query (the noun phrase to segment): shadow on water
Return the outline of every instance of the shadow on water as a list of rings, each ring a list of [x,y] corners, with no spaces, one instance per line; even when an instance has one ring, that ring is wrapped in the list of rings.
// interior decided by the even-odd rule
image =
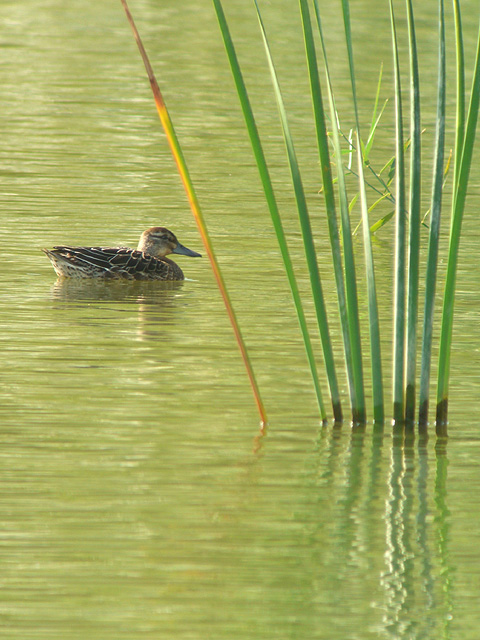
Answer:
[[[359,608],[365,609],[365,595],[370,608],[377,611],[376,622],[369,621],[370,630],[385,638],[450,638],[453,615],[453,569],[449,551],[450,531],[449,510],[447,504],[447,473],[448,461],[446,440],[438,440],[435,447],[428,446],[427,438],[415,438],[413,434],[398,430],[393,435],[353,430],[349,437],[340,428],[322,429],[317,443],[318,455],[315,484],[322,487],[322,520],[329,519],[331,523],[328,533],[324,530],[312,531],[310,535],[317,539],[314,547],[324,549],[315,561],[330,578],[339,581],[326,588],[333,594],[347,593],[352,597],[351,608],[355,611],[355,595],[358,591]],[[325,585],[311,598],[325,600]],[[331,513],[325,513],[325,488],[328,495]]]

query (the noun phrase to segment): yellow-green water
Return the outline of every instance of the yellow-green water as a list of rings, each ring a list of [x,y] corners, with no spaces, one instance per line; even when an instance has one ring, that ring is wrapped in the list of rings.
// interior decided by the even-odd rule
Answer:
[[[139,0],[131,4],[179,135],[254,365],[270,419],[267,436],[259,438],[258,418],[243,366],[207,261],[177,258],[189,279],[173,288],[139,283],[59,282],[40,248],[56,244],[135,245],[143,229],[159,223],[173,229],[186,246],[203,251],[159,124],[141,62],[119,2],[66,3],[58,0],[38,4],[18,0],[4,3],[1,21],[0,198],[2,208],[0,306],[0,626],[2,638],[190,639],[357,638],[478,638],[480,491],[478,416],[479,401],[478,170],[473,171],[462,242],[452,369],[450,438],[446,447],[434,441],[405,443],[386,426],[384,434],[321,427],[296,319],[210,2],[202,0],[187,8],[170,0],[158,3]],[[296,2],[262,3],[281,77],[309,197],[329,312],[336,308],[322,204]],[[278,125],[253,7],[238,0],[225,3],[260,125],[303,290],[309,293],[300,237]],[[383,96],[391,98],[389,28],[384,3],[352,3],[363,119],[367,122],[382,58],[386,66]],[[391,271],[391,230],[387,228],[375,243],[386,362],[390,359]],[[350,107],[338,7],[324,8],[340,107],[348,128]],[[430,1],[419,6],[418,38],[422,40],[425,95],[434,94],[436,4]],[[466,38],[471,60],[478,8],[465,6]],[[425,105],[425,165],[430,167],[433,103]],[[388,157],[391,126],[386,123],[379,140],[381,158]],[[332,323],[336,352],[341,355],[338,326]],[[314,333],[313,309],[306,305]]]

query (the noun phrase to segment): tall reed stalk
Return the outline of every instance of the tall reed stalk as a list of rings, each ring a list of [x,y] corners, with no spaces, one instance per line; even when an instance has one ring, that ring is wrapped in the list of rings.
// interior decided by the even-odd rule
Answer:
[[[267,418],[265,409],[243,337],[210,239],[206,225],[183,154],[164,100],[148,57],[128,6],[126,0],[121,0],[123,6],[145,66],[153,94],[156,107],[181,179],[210,262],[232,326],[246,369],[260,416],[261,424],[266,425]]]
[[[458,134],[455,151],[455,160],[458,167],[455,171],[447,269],[443,303],[442,323],[440,340],[439,369],[437,392],[437,406],[436,413],[437,433],[444,435],[448,417],[448,398],[454,303],[460,238],[469,176],[471,166],[480,102],[480,29],[479,29],[476,58],[468,112],[464,135],[462,135],[462,112],[457,109],[457,130]],[[456,22],[458,75],[457,90],[461,91],[464,74],[463,63],[463,41],[459,17],[459,6],[456,5],[455,14],[457,18]],[[464,104],[457,96],[457,106]]]
[[[256,0],[254,0],[266,55],[276,99],[284,138],[288,164],[291,174],[292,183],[300,224],[309,274],[312,293],[323,350],[324,359],[334,407],[340,403],[337,378],[323,292],[309,213],[304,188],[283,100],[278,79],[264,26]]]
[[[373,411],[374,421],[378,423],[384,423],[384,403],[382,363],[380,340],[380,331],[373,254],[371,241],[365,178],[364,173],[364,164],[356,86],[351,26],[349,4],[348,0],[342,0],[342,6],[352,94],[354,107],[354,117],[356,129],[357,165],[358,169],[364,250],[367,285],[371,363],[371,367],[373,394]]]
[[[394,11],[393,0],[390,0],[390,13],[392,34],[395,100],[395,156],[396,160],[395,175],[395,247],[394,262],[393,353],[393,421],[397,424],[403,424],[405,407],[404,402],[405,341],[405,266],[406,248],[405,244],[407,216],[405,194],[405,170],[402,98],[400,64],[398,50],[397,31]]]
[[[438,70],[437,110],[435,144],[429,239],[426,278],[423,326],[422,335],[422,350],[420,384],[419,409],[418,420],[421,428],[425,428],[428,423],[429,397],[434,310],[440,230],[440,222],[442,199],[445,129],[446,85],[446,67],[444,1],[440,0],[439,5],[439,35]],[[455,166],[455,172],[458,168],[458,162]]]
[[[330,73],[318,2],[314,0],[315,14],[322,47],[327,88],[333,147],[336,160],[338,194],[341,222],[343,258],[345,278],[346,320],[345,315],[342,285],[343,273],[337,274],[339,260],[335,260],[335,273],[343,333],[345,360],[349,384],[352,414],[352,422],[360,424],[366,422],[366,412],[360,326],[355,261],[347,191],[342,157],[341,134]],[[320,84],[317,73],[310,71],[311,89],[315,115],[317,135],[317,143],[320,155],[325,199],[328,215],[333,256],[337,254],[335,199],[331,169],[328,153],[328,136],[325,123]],[[315,52],[307,3],[302,0],[301,7],[309,69],[316,68],[314,59]]]
[[[316,131],[318,151],[323,184],[323,192],[325,201],[335,280],[337,289],[339,308],[344,345],[345,357],[352,409],[352,421],[361,423],[364,419],[364,410],[358,408],[357,397],[361,397],[355,386],[355,373],[353,367],[353,356],[348,318],[348,312],[343,273],[341,246],[337,220],[334,190],[327,132],[315,47],[307,0],[300,0],[300,8],[304,33],[304,37]]]
[[[413,424],[415,417],[416,387],[417,330],[419,271],[420,247],[421,203],[421,151],[420,102],[420,91],[417,50],[412,0],[406,0],[409,41],[410,80],[410,176],[409,227],[408,258],[407,309],[407,323],[405,400],[405,419],[408,425]]]
[[[319,382],[315,358],[299,290],[289,252],[285,234],[265,157],[254,116],[233,43],[222,6],[219,0],[213,0],[215,9],[242,109],[251,143],[271,217],[276,234],[285,268],[304,342],[318,404],[322,420],[327,420],[327,415]],[[341,421],[343,417],[339,397],[332,394],[332,406],[335,419]]]

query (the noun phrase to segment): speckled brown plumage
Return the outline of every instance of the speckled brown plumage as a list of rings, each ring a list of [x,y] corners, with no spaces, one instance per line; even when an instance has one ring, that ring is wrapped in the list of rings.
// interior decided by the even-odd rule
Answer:
[[[92,278],[142,280],[184,280],[184,275],[180,267],[165,255],[174,253],[196,257],[201,255],[180,244],[173,233],[163,227],[154,227],[143,232],[137,249],[124,248],[56,246],[50,250],[44,249],[58,275],[62,277],[77,278]]]

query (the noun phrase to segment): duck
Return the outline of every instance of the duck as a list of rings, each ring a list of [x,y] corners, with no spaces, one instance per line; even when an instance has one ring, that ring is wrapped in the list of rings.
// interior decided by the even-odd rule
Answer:
[[[164,227],[151,227],[142,233],[136,249],[121,247],[87,247],[55,246],[51,249],[43,249],[50,260],[57,275],[64,278],[80,278],[177,281],[186,279],[182,270],[173,260],[165,256],[175,254],[201,258],[200,254],[182,245],[173,232]]]

